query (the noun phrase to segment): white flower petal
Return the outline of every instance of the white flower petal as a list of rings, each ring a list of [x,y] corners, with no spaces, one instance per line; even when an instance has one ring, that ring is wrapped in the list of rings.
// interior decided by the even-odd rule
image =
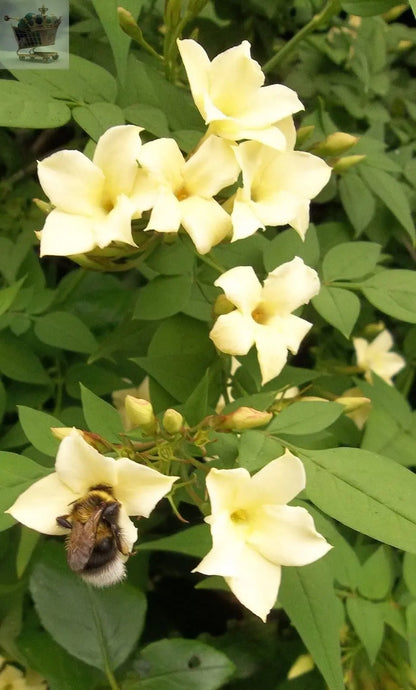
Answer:
[[[238,266],[229,270],[223,274],[216,280],[214,284],[223,289],[227,298],[239,309],[246,314],[250,314],[257,305],[261,297],[262,291],[262,287],[252,267],[250,266]]]
[[[379,376],[390,383],[393,376],[399,372],[405,365],[405,361],[399,354],[392,352],[388,352],[374,359],[370,368]]]
[[[313,325],[305,320],[292,314],[286,316],[274,318],[269,328],[274,331],[276,335],[276,339],[279,339],[292,354],[296,354],[302,341]]]
[[[253,98],[257,98],[259,90],[263,83],[265,78],[258,63],[250,57],[250,45],[248,41],[244,41],[239,45],[231,48],[217,55],[212,61],[209,72],[209,88],[212,99],[216,106],[227,115],[236,117],[248,107],[252,105]]]
[[[210,332],[209,336],[219,350],[225,353],[235,355],[246,355],[254,343],[254,331],[255,323],[251,317],[243,315],[237,310],[227,314],[219,316]]]
[[[246,547],[240,558],[240,566],[238,575],[226,578],[227,583],[234,594],[241,603],[265,622],[267,616],[276,601],[280,584],[281,576],[281,569],[279,565],[276,565],[265,559],[250,547]]]
[[[182,187],[183,183],[182,173],[184,168],[185,162],[184,158],[175,140],[168,138],[161,138],[147,143],[142,146],[138,157],[139,163],[161,183],[169,186],[174,193]]]
[[[129,552],[131,552],[134,544],[137,540],[138,536],[138,531],[133,522],[129,518],[124,505],[121,505],[120,508],[118,520],[118,525],[121,530],[121,536],[123,544]]]
[[[114,487],[116,483],[116,461],[101,454],[91,446],[74,430],[70,435],[63,439],[59,447],[55,463],[56,471],[61,482],[80,498],[95,486],[102,485]]]
[[[309,200],[298,203],[296,214],[289,221],[289,223],[294,230],[298,233],[302,240],[304,240],[307,231],[309,227],[310,221],[309,210],[310,212],[310,204]]]
[[[261,129],[277,123],[282,120],[304,109],[295,91],[281,84],[274,84],[260,89],[256,94],[255,99],[248,103],[243,115],[240,120],[241,126],[250,129]]]
[[[53,154],[38,163],[38,176],[43,189],[51,201],[59,210],[74,214],[92,216],[96,214],[97,208],[101,206],[102,195],[105,181],[103,172],[81,152],[73,150],[64,150]]]
[[[257,349],[259,364],[262,376],[262,383],[263,385],[278,375],[286,364],[288,352],[284,341],[276,331],[266,325],[262,326],[257,326],[255,333],[255,341]]]
[[[180,203],[170,189],[161,187],[159,190],[157,198],[154,204],[146,230],[155,230],[159,232],[177,232],[180,226],[182,216]]]
[[[126,458],[121,458],[115,462],[116,466],[117,480],[115,492],[117,498],[124,506],[128,515],[136,515],[148,517],[151,512],[159,501],[170,491],[173,484],[179,477],[168,477],[151,468],[134,462]]]
[[[330,179],[331,173],[331,169],[322,159],[307,152],[295,151],[286,151],[280,153],[273,168],[273,174],[276,186],[291,192],[305,199],[312,199],[320,192]]]
[[[140,133],[144,128],[132,125],[111,126],[98,140],[92,162],[103,171],[105,178],[105,193],[114,202],[120,194],[129,195],[133,187],[138,169],[137,160],[141,146]]]
[[[280,314],[289,314],[300,306],[309,302],[320,290],[320,283],[318,275],[316,271],[305,264],[301,258],[296,257],[291,261],[283,264],[272,271],[264,281],[263,296],[264,301],[275,306],[276,311]]]
[[[130,197],[131,202],[135,209],[141,212],[152,208],[158,196],[160,188],[160,183],[154,176],[143,169],[139,169],[137,173],[134,185]]]
[[[231,216],[233,228],[232,242],[251,236],[260,228],[264,230],[265,226],[256,214],[256,205],[249,200],[248,202],[240,201],[238,197],[239,189],[234,203]]]
[[[292,566],[302,566],[314,562],[323,556],[332,548],[321,534],[316,531],[313,519],[306,509],[300,507],[278,506],[264,506],[257,512],[252,524],[252,530],[248,538],[248,544],[266,559],[277,565]]]
[[[368,349],[371,353],[372,356],[379,354],[383,354],[389,351],[393,347],[394,343],[393,337],[390,332],[386,329],[382,330],[371,343],[367,343]]]
[[[136,247],[136,245],[132,237],[131,224],[131,219],[134,214],[135,208],[130,199],[126,195],[122,194],[116,199],[114,208],[105,216],[94,223],[94,232],[97,245],[102,248],[106,247],[112,242],[123,242]]]
[[[6,512],[12,515],[16,520],[30,528],[45,534],[54,535],[64,535],[69,531],[57,525],[56,518],[69,513],[71,509],[70,504],[77,499],[78,495],[65,486],[59,479],[58,474],[54,472],[36,482],[20,495],[12,506]]]
[[[212,247],[219,243],[230,233],[232,228],[230,215],[213,199],[204,199],[200,197],[194,196],[186,199],[180,203],[182,219],[182,225],[193,241],[199,254],[204,254],[210,251]]]
[[[178,48],[187,74],[193,98],[197,107],[204,119],[206,115],[204,105],[204,94],[208,93],[209,85],[209,79],[210,61],[208,56],[204,49],[195,41],[191,39],[177,40]]]
[[[238,508],[241,497],[248,491],[252,481],[249,472],[243,468],[239,468],[228,470],[219,470],[213,467],[208,474],[206,480],[206,485],[210,500],[212,512],[215,515],[224,511],[232,512],[236,508]]]
[[[94,229],[97,218],[66,213],[55,209],[46,218],[44,227],[40,234],[40,255],[71,256],[69,255],[79,254],[90,251],[97,246]],[[98,216],[98,222],[101,222],[103,216]]]
[[[293,455],[290,451],[286,450],[284,455],[270,462],[257,472],[251,480],[251,490],[255,493],[257,502],[265,504],[277,504],[284,505],[289,502],[306,487],[306,476],[303,464],[297,456]]]
[[[221,189],[234,183],[237,179],[239,172],[239,166],[236,160],[232,147],[222,139],[214,136],[209,136],[201,145],[185,164],[183,171],[183,176],[186,189],[189,194],[209,198],[218,193]]]
[[[238,534],[229,518],[228,511],[216,516],[215,521],[211,528],[213,539],[213,547],[196,567],[193,572],[200,572],[207,575],[234,576],[238,574],[240,558],[244,548],[244,540],[238,536]]]
[[[365,368],[367,368],[367,360],[366,360],[369,343],[363,338],[353,338],[353,345],[355,350],[357,362],[358,366]]]

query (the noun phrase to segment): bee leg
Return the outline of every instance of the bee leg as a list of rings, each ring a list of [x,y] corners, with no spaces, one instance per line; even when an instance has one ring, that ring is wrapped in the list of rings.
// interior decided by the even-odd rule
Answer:
[[[72,529],[72,525],[70,521],[68,520],[66,516],[60,516],[56,518],[56,522],[57,522],[59,526],[70,529]]]

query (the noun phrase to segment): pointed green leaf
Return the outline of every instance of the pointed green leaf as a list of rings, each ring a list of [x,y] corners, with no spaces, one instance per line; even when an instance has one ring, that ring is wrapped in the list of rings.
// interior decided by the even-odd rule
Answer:
[[[343,412],[343,406],[337,403],[314,401],[307,402],[302,401],[293,403],[278,413],[270,423],[267,428],[267,433],[281,434],[302,435],[317,432],[327,428],[338,419]]]
[[[118,412],[114,407],[97,396],[81,384],[81,397],[84,416],[90,430],[91,431],[100,435],[105,439],[116,444],[120,442],[119,434],[124,432],[123,424],[120,416]]]
[[[382,611],[379,604],[357,597],[353,598],[349,597],[346,602],[347,612],[354,629],[366,649],[371,664],[374,664],[377,655],[382,643],[384,632],[384,624]]]
[[[401,320],[411,323],[416,323],[416,271],[401,269],[392,269],[378,272],[360,285],[363,293],[370,303],[383,312]]]
[[[360,311],[360,300],[355,294],[348,290],[334,287],[328,287],[322,284],[319,294],[312,299],[312,304],[319,314],[329,323],[336,328],[348,339],[357,321]]]
[[[61,311],[55,311],[37,318],[34,328],[35,333],[40,340],[45,343],[54,347],[75,352],[90,353],[98,346],[95,337],[91,331],[78,316],[72,313]]]

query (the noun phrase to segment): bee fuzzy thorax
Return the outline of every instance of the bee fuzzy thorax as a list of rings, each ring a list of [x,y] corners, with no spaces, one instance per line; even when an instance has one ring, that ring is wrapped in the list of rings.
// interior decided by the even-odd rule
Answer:
[[[94,586],[103,587],[117,583],[125,577],[125,563],[130,554],[123,537],[119,522],[121,504],[114,498],[111,487],[100,485],[91,488],[86,495],[74,502],[69,514],[57,518],[58,524],[70,529],[66,542],[68,564],[71,569]]]

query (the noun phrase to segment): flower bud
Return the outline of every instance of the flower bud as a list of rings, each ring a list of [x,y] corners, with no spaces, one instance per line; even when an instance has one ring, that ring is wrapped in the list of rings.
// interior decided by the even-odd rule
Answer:
[[[221,430],[235,430],[237,431],[250,429],[265,425],[272,419],[273,415],[271,412],[261,411],[247,407],[240,407],[229,414],[218,418],[219,423],[215,424],[215,428]]]
[[[299,656],[289,670],[287,677],[290,680],[298,677],[312,670],[315,665],[312,656],[309,654],[304,654]]]
[[[174,434],[179,433],[181,429],[183,424],[183,417],[177,410],[170,408],[164,412],[162,423],[165,430],[170,434]]]
[[[343,405],[345,413],[348,414],[356,411],[362,408],[371,404],[371,400],[369,398],[362,396],[361,397],[355,396],[348,396],[344,394],[338,397],[333,401]]]
[[[313,145],[310,150],[314,153],[321,156],[338,156],[344,153],[357,143],[358,137],[352,135],[344,132],[336,132],[331,134],[324,140]]]
[[[217,297],[213,307],[213,312],[215,316],[219,316],[225,314],[227,314],[235,310],[235,305],[227,299],[227,298],[223,293]]]
[[[33,201],[38,208],[46,215],[52,211],[54,207],[52,203],[44,201],[40,199],[34,198]]]
[[[131,38],[137,42],[141,43],[143,39],[143,35],[141,30],[133,16],[129,11],[122,7],[118,7],[117,10],[119,24],[122,30]]]
[[[365,154],[357,155],[352,155],[343,157],[339,159],[334,163],[333,168],[334,173],[343,173],[347,171],[352,167],[353,167],[361,162],[366,158]]]
[[[153,410],[153,408],[150,402],[146,400],[137,398],[127,394],[125,401],[125,409],[127,418],[131,428],[139,427],[148,434],[152,434],[156,431],[157,423]]]
[[[109,444],[98,434],[89,431],[83,430],[73,427],[51,427],[51,431],[54,437],[61,441],[68,436],[72,435],[74,431],[83,438],[84,441],[100,452],[106,452],[109,448]]]
[[[72,434],[73,431],[75,431],[81,436],[83,436],[83,431],[77,428],[73,427],[51,427],[51,431],[54,437],[60,441]]]

